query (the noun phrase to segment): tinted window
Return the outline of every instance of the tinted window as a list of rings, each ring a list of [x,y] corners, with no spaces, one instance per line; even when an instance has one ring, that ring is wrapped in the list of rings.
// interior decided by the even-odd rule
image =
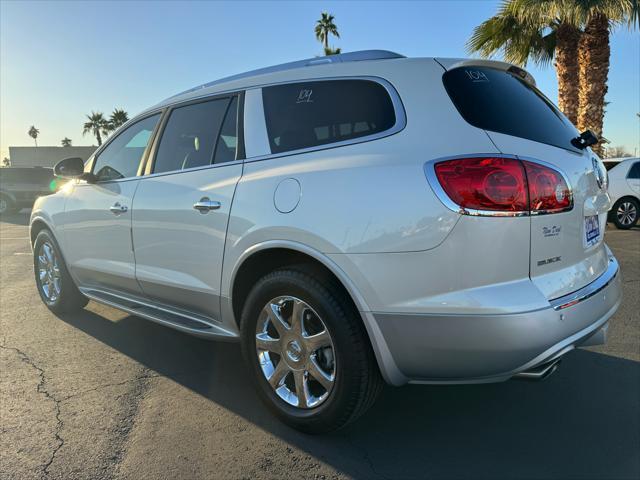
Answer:
[[[94,168],[93,170],[99,181],[104,181],[132,177],[136,175],[141,160],[147,145],[160,116],[160,114],[156,114],[133,124],[117,136],[114,140],[109,143],[96,159]]]
[[[160,142],[154,166],[154,173],[165,172],[210,165],[212,161],[217,139],[231,99],[223,98],[176,108],[171,113]]]
[[[462,67],[446,72],[443,77],[444,85],[455,106],[467,122],[474,126],[482,129],[515,136],[571,150],[576,150],[569,141],[578,135],[577,130],[536,88],[509,73],[489,68],[475,67]]]
[[[337,80],[335,81],[317,81],[280,85],[263,88],[263,99],[268,135],[272,153],[277,153],[343,141],[382,132],[395,126],[396,119],[392,100],[384,87],[376,82],[361,80]]]
[[[237,124],[238,102],[237,97],[234,97],[229,106],[217,143],[214,159],[214,163],[221,163],[234,160],[236,159],[237,141]]]
[[[633,179],[640,179],[640,162],[635,162],[630,169],[628,174],[628,178]]]

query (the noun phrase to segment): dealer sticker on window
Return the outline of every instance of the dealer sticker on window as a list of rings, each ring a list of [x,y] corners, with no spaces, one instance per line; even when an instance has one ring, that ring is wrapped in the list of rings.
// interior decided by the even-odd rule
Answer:
[[[590,216],[585,216],[584,223],[585,221],[585,247],[589,247],[594,245],[598,243],[600,238],[600,230],[599,219],[597,215]]]

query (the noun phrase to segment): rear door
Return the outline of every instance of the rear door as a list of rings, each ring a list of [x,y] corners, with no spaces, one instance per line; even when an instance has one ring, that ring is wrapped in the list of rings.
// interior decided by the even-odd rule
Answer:
[[[505,64],[496,64],[496,69],[484,63],[478,65],[462,65],[445,72],[444,83],[449,95],[463,117],[474,126],[484,129],[498,149],[504,154],[514,155],[523,160],[550,166],[564,176],[573,197],[573,207],[567,211],[531,215],[530,278],[548,298],[556,298],[576,290],[590,283],[606,270],[608,259],[603,239],[609,200],[606,190],[606,171],[603,164],[590,149],[582,150],[572,145],[571,140],[578,135],[577,129],[534,86],[526,73],[519,69],[506,70]],[[532,174],[527,178],[528,184],[544,191],[546,178]],[[564,195],[563,191],[551,191],[549,195]]]
[[[180,106],[171,110],[158,142],[149,174],[141,179],[135,197],[132,232],[136,258],[136,277],[145,295],[156,303],[219,320],[221,271],[227,225],[235,188],[242,173],[242,150],[239,146],[238,127],[240,96],[232,95]]]

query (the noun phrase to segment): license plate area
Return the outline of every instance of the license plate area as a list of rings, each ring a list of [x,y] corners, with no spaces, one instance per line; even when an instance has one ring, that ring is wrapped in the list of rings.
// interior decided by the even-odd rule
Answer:
[[[600,224],[598,215],[584,216],[584,247],[587,248],[597,244],[600,240],[601,236],[600,228]]]

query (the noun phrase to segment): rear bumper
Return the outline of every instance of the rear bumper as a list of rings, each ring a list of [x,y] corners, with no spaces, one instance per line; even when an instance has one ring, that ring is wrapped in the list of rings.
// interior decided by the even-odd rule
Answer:
[[[571,294],[551,301],[546,308],[514,314],[492,315],[403,314],[377,313],[373,316],[397,367],[407,381],[415,383],[479,383],[503,381],[552,363],[570,350],[584,344],[602,343],[606,335],[607,322],[621,304],[621,283],[618,262],[610,255],[608,268],[596,281]]]

